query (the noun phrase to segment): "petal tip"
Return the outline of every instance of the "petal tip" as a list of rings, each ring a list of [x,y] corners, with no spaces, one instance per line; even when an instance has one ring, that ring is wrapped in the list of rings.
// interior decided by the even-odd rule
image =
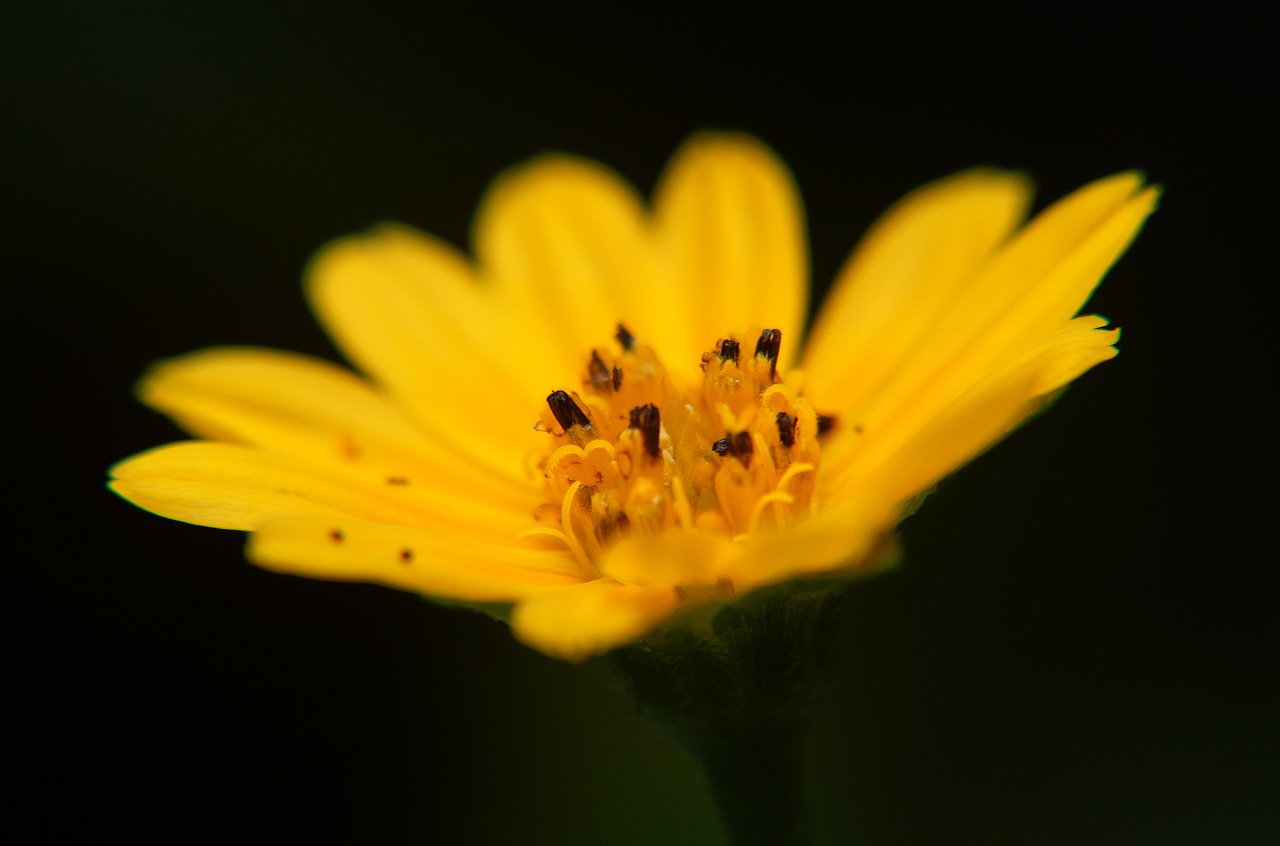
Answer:
[[[697,132],[691,136],[680,146],[672,157],[668,168],[670,172],[694,166],[722,169],[729,168],[773,172],[782,176],[794,187],[795,181],[783,158],[767,144],[756,136],[741,131],[708,129]]]

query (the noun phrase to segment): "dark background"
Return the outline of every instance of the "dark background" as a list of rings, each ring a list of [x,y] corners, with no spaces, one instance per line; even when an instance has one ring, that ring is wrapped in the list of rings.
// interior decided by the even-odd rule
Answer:
[[[746,129],[770,143],[791,166],[807,203],[816,284],[821,290],[873,217],[908,189],[976,162],[1029,170],[1051,200],[1098,176],[1136,166],[1167,187],[1164,205],[1090,305],[1123,327],[1122,356],[1085,376],[1051,411],[946,484],[904,528],[905,566],[858,589],[841,633],[832,687],[813,723],[809,783],[821,844],[1258,844],[1280,842],[1274,552],[1259,552],[1272,429],[1262,410],[1275,374],[1264,340],[1263,291],[1275,277],[1270,222],[1267,52],[1252,36],[1262,25],[1227,9],[1191,18],[1121,5],[1046,4],[1044,11],[858,3],[834,18],[784,10],[605,14],[590,6],[539,9],[295,5],[11,3],[0,26],[7,119],[5,324],[20,432],[9,436],[15,610],[12,763],[28,788],[19,798],[46,834],[252,841],[268,836],[348,843],[718,843],[720,835],[697,769],[589,668],[567,667],[519,647],[499,624],[385,589],[305,581],[258,571],[242,561],[242,537],[158,520],[111,496],[102,485],[109,464],[180,434],[130,396],[148,362],[211,344],[256,344],[336,357],[300,298],[299,270],[319,244],[382,219],[400,219],[465,246],[473,207],[492,174],[543,150],[566,150],[606,162],[648,193],[670,152],[698,128]]]

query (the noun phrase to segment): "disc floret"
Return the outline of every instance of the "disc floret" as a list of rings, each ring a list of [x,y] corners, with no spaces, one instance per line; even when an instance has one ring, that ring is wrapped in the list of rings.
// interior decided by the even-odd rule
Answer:
[[[765,528],[790,525],[813,510],[814,482],[819,464],[819,416],[778,366],[782,338],[779,329],[763,329],[752,348],[733,337],[722,338],[701,358],[702,384],[686,384],[663,366],[655,351],[620,324],[611,345],[589,351],[578,391],[556,390],[549,394],[536,428],[549,434],[551,445],[535,464],[543,476],[546,501],[536,510],[537,534],[555,535],[577,554],[585,566],[597,571],[603,557],[617,540],[679,529],[709,532],[736,540]]]

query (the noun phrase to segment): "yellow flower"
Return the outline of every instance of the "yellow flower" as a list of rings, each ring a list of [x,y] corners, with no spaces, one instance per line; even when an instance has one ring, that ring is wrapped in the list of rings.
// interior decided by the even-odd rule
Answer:
[[[202,439],[161,447],[116,465],[112,489],[148,511],[191,523],[252,532],[247,556],[264,568],[314,577],[379,582],[450,602],[509,605],[515,636],[550,655],[575,660],[642,638],[683,606],[720,601],[797,575],[865,570],[912,500],[996,441],[1072,379],[1117,353],[1104,318],[1074,315],[1153,210],[1159,191],[1131,172],[1090,183],[1023,225],[1032,189],[1024,175],[981,169],[945,178],[906,197],[878,222],[840,273],[802,348],[808,289],[805,234],[798,195],[784,166],[760,143],[742,136],[703,135],[677,152],[648,210],[633,189],[599,165],[566,156],[545,156],[501,176],[484,199],[473,227],[474,262],[433,237],[393,224],[325,246],[307,271],[307,291],[320,321],[367,380],[323,361],[281,352],[239,348],[206,350],[157,365],[140,385],[142,399]]]

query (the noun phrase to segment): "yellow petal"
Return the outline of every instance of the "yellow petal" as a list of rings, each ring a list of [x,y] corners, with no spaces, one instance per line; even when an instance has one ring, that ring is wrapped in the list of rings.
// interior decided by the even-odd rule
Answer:
[[[562,155],[546,155],[501,175],[491,186],[476,217],[473,236],[479,268],[501,298],[511,303],[556,355],[562,367],[561,379],[574,377],[584,366],[588,350],[609,342],[619,321],[648,342],[660,341],[668,303],[652,295],[649,240],[645,212],[639,197],[627,183],[598,164]],[[564,385],[548,383],[547,390]]]
[[[648,633],[673,613],[678,602],[673,590],[625,586],[606,578],[580,585],[540,594],[521,603],[512,614],[511,624],[514,635],[524,643],[548,655],[570,661],[578,661],[629,643]]]
[[[867,498],[831,507],[791,528],[764,531],[743,542],[730,566],[732,582],[740,592],[796,576],[845,568],[869,568],[877,562],[872,553],[897,521],[897,509],[886,501]]]
[[[477,463],[503,474],[523,465],[523,458],[540,444],[531,429],[543,398],[563,373],[541,326],[533,325],[511,310],[511,306],[477,284],[464,257],[443,242],[398,226],[383,226],[366,235],[342,239],[321,250],[308,270],[308,292],[318,317],[347,356],[394,396],[435,438]]]
[[[965,297],[976,272],[1024,218],[1031,196],[1031,182],[1020,174],[978,168],[949,177],[913,192],[888,211],[871,229],[840,272],[817,317],[803,356],[808,388],[821,408],[835,410],[855,409],[865,404],[866,398],[896,376],[903,361],[918,348],[929,343],[938,323]]]
[[[692,304],[692,321],[678,346],[670,339],[671,352],[662,352],[668,368],[683,368],[698,364],[700,354],[720,337],[773,327],[782,330],[782,365],[797,360],[808,297],[808,259],[801,205],[793,180],[779,159],[761,143],[747,136],[706,134],[694,137],[677,153],[660,183],[654,200],[659,256],[667,270],[653,294],[669,302]],[[755,338],[739,338],[749,344]]]
[[[1119,353],[1115,346],[1120,337],[1120,329],[1106,329],[1107,321],[1096,315],[1087,315],[1070,320],[1066,326],[1026,352],[1008,365],[1006,375],[1024,367],[1031,368],[1036,375],[1028,388],[1032,397],[1044,396],[1066,385],[1097,364],[1115,357]]]
[[[713,583],[725,573],[725,563],[732,546],[727,539],[705,532],[671,529],[655,536],[633,536],[619,541],[609,552],[601,566],[602,573],[625,584],[650,587],[671,587]]]
[[[899,363],[893,377],[859,406],[845,404],[844,414],[871,436],[891,430],[914,430],[1011,360],[1016,359],[1067,322],[1140,229],[1157,196],[1154,189],[1140,190],[1140,177],[1124,173],[1086,187],[1051,207],[989,260],[966,287],[965,295],[952,305],[922,343]]]
[[[873,498],[896,504],[924,491],[995,443],[1042,404],[1043,398],[1094,365],[1114,356],[1118,330],[1103,330],[1101,317],[1079,317],[981,382],[922,425],[894,430],[886,437],[865,439],[845,464],[848,470],[832,483],[836,488],[829,500]]]
[[[1053,333],[1079,311],[1096,285],[1127,248],[1155,207],[1160,191],[1155,187],[1142,188],[1141,175],[1126,172],[1088,185],[1045,210],[993,258],[974,281],[974,293],[952,317],[934,342],[937,349],[929,356],[939,366],[931,382],[936,385],[971,385],[979,378]]]
[[[463,538],[399,526],[342,518],[331,519],[303,518],[272,521],[262,526],[251,538],[246,554],[253,563],[274,571],[315,578],[378,583],[439,598],[478,602],[511,601],[579,583],[573,558],[562,551],[543,550]]]
[[[481,497],[527,511],[537,502],[533,485],[513,466],[501,477],[459,458],[455,452],[423,431],[363,380],[332,364],[295,354],[244,348],[222,348],[198,352],[156,365],[139,386],[143,401],[169,415],[195,435],[233,441],[364,474],[374,480],[399,486],[430,486],[455,491],[458,496]]]
[[[273,519],[303,516],[327,519],[344,516],[457,532],[462,537],[487,537],[496,532],[512,536],[529,523],[528,514],[492,505],[482,500],[469,500],[424,488],[377,485],[350,475],[322,469],[309,462],[231,444],[208,442],[187,442],[157,448],[122,462],[112,469],[112,489],[141,507],[171,519],[219,528],[254,530]]]
[[[1157,204],[1159,187],[1143,187],[1143,175],[1129,171],[1096,181],[1059,200],[1033,219],[1010,243],[995,256],[976,281],[976,292],[992,299],[994,303],[971,302],[970,312],[986,316],[995,313],[1004,325],[1023,328],[1025,337],[1041,337],[1077,313],[1109,268],[1127,248]]]

